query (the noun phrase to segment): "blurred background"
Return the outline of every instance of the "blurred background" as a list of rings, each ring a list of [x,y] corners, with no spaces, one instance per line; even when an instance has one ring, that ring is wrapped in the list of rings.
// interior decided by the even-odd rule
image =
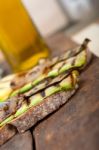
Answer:
[[[70,35],[75,33],[83,28],[88,25],[95,21],[98,16],[99,18],[99,1],[97,0],[49,0],[22,0],[28,11],[32,19],[33,19],[37,26],[39,30],[42,34],[44,36],[49,36],[60,30],[64,30],[63,29]]]
[[[60,32],[64,32],[66,36],[70,37],[70,38],[80,44],[85,37],[89,37],[92,41],[92,44],[90,44],[92,52],[93,50],[95,54],[99,56],[99,42],[98,38],[99,34],[99,0],[22,0],[22,2],[27,10],[30,16],[36,25],[38,29],[43,37],[49,37],[55,35],[55,34]],[[0,59],[1,63],[3,58],[1,52],[0,55]],[[2,70],[0,70],[0,74],[2,74]],[[2,66],[2,62],[1,64],[1,68],[3,68]]]

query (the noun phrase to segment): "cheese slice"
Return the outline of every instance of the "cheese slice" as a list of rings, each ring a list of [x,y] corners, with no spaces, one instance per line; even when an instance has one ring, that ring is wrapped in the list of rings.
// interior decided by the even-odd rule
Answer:
[[[15,76],[15,74],[11,74],[13,75],[9,75],[5,77],[0,80],[0,102],[5,101],[9,96],[13,90],[10,85],[11,81]]]

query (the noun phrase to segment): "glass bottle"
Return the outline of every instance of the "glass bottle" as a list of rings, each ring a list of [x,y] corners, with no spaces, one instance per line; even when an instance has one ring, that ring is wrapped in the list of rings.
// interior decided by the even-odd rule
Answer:
[[[34,66],[40,58],[44,58],[48,56],[49,52],[48,54],[49,49],[40,34],[37,30],[28,13],[22,3],[21,0],[1,0],[0,3],[0,47],[5,56],[13,71],[21,71],[26,70]]]

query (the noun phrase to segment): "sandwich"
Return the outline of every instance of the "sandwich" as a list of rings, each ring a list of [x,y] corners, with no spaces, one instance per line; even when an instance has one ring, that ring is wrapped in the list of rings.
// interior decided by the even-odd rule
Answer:
[[[1,83],[1,89],[5,92],[1,92],[0,107],[0,146],[14,136],[17,132],[22,133],[34,126],[37,122],[41,120],[58,109],[70,99],[76,92],[79,87],[80,75],[83,69],[87,66],[91,59],[92,55],[88,50],[87,46],[90,40],[89,39],[85,39],[83,43],[75,49],[66,51],[65,53],[60,56],[55,57],[55,58],[44,60],[40,60],[39,64],[37,66],[30,70],[19,74],[15,74],[11,76],[6,77],[6,78],[1,80],[0,85]]]

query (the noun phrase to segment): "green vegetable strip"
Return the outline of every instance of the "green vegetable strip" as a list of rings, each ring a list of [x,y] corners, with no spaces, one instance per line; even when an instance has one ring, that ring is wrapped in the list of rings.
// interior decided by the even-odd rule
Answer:
[[[68,61],[66,61],[66,62],[63,66],[58,69],[56,65],[56,69],[55,70],[55,66],[53,70],[49,72],[46,76],[44,75],[43,75],[34,81],[32,82],[34,83],[30,83],[24,86],[20,89],[19,89],[18,93],[24,93],[30,90],[37,85],[42,81],[45,79],[50,77],[51,78],[56,77],[62,73],[63,73],[69,70],[70,69],[72,69],[76,67],[79,68],[81,68],[85,65],[86,61],[86,51],[83,51],[75,57],[73,58],[68,59]],[[16,93],[17,95],[17,92],[15,92],[15,94],[13,92],[11,96],[14,95],[14,97]],[[74,61],[74,64],[71,63]],[[62,63],[61,64],[62,66]]]
[[[53,68],[52,71],[49,72],[45,77],[45,78],[52,77],[56,77],[62,73],[67,71],[72,68],[79,67],[77,68],[82,68],[86,63],[86,51],[82,51],[80,54],[75,57],[71,59],[71,58],[67,61],[66,61],[64,65],[58,69],[59,68],[55,69],[55,66],[53,71]],[[32,84],[35,86],[38,85],[34,83],[38,83],[38,84],[43,80],[40,81],[39,79],[39,82],[37,78]],[[71,63],[74,61],[74,64]]]
[[[66,78],[56,85],[52,86],[48,88],[43,91],[44,95],[44,97],[41,93],[41,92],[36,94],[31,97],[30,98],[30,102],[28,106],[25,102],[24,102],[22,106],[17,111],[14,115],[12,115],[3,121],[0,125],[1,126],[2,126],[8,123],[14,119],[12,118],[14,118],[18,117],[25,112],[30,108],[39,104],[40,103],[46,98],[52,95],[61,91],[66,91],[70,90],[74,88],[78,81],[77,79],[78,77],[78,73],[77,71],[73,71],[72,74],[71,74]]]

